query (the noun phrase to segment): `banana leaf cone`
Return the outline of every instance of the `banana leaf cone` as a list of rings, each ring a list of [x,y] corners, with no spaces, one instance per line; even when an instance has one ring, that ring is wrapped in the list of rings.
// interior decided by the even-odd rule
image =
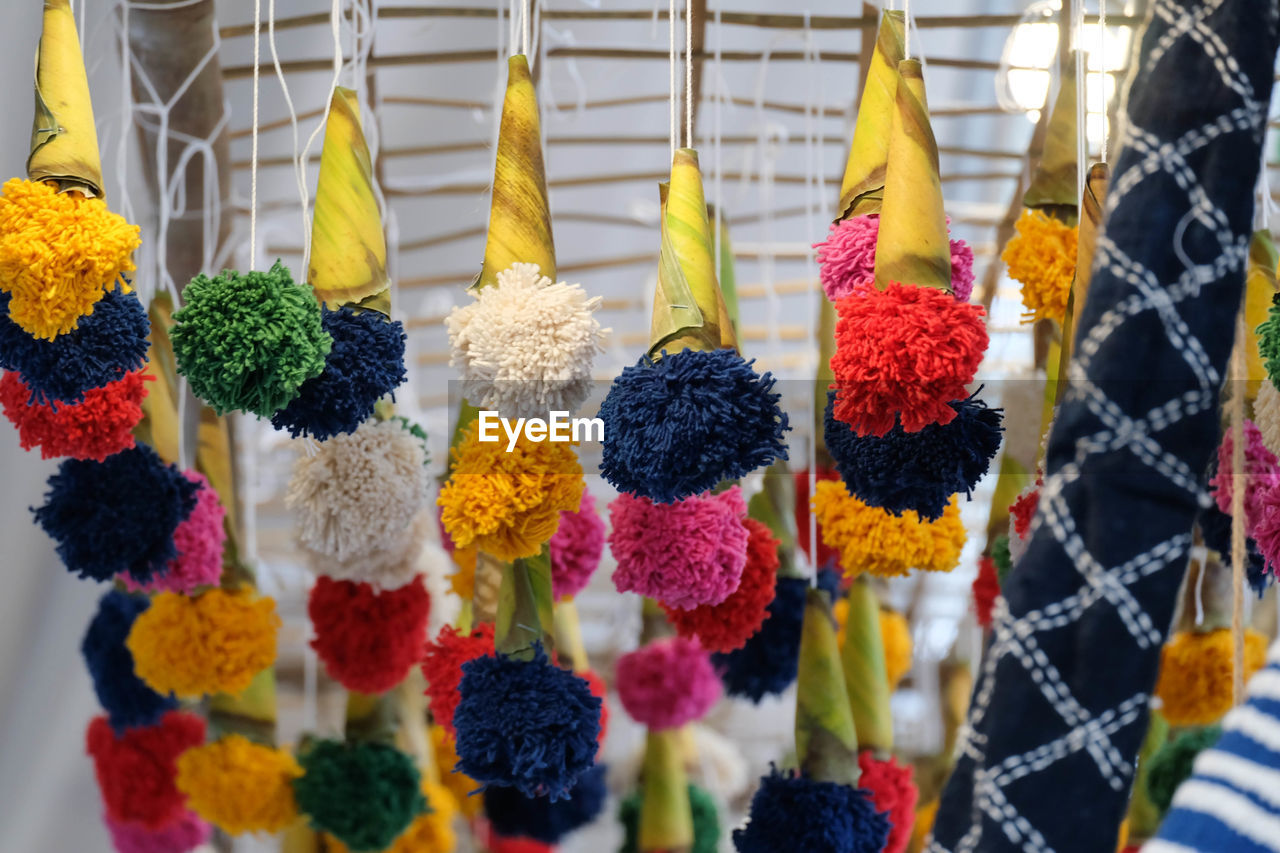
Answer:
[[[251,741],[265,745],[274,745],[276,741],[277,697],[274,667],[269,667],[256,674],[248,687],[240,695],[218,694],[210,699],[207,716],[210,741],[232,734],[239,734]]]
[[[814,415],[813,434],[815,438],[817,463],[819,468],[833,468],[834,463],[830,456],[825,443],[825,412],[828,396],[828,390],[835,385],[834,373],[831,367],[831,360],[836,351],[835,331],[837,323],[836,311],[831,299],[819,299],[818,336],[819,356],[814,390],[813,411]]]
[[[1131,840],[1140,843],[1156,834],[1161,818],[1160,811],[1150,799],[1147,782],[1150,770],[1151,760],[1169,738],[1169,725],[1160,712],[1156,710],[1151,713],[1146,734],[1139,753],[1132,794],[1127,815]]]
[[[43,29],[35,61],[35,110],[27,168],[29,180],[55,183],[61,192],[77,191],[88,197],[102,197],[104,193],[99,149],[88,82],[75,20],[69,0],[44,0]]]
[[[721,326],[728,329],[736,340],[739,328],[740,308],[737,295],[735,263],[728,224],[722,216],[717,216],[715,206],[708,203],[708,216],[715,234],[718,247],[718,277],[723,303],[726,308],[727,317],[721,317]]]
[[[1267,372],[1258,347],[1256,328],[1267,319],[1272,300],[1277,291],[1276,279],[1278,255],[1275,243],[1269,231],[1260,229],[1251,236],[1246,279],[1245,316],[1246,337],[1244,343],[1248,376],[1247,397],[1251,400],[1256,397],[1262,381],[1266,380]]]
[[[800,768],[806,776],[814,780],[856,786],[861,775],[857,759],[858,739],[849,704],[836,636],[836,626],[827,593],[811,587],[806,595],[799,659],[798,685],[795,730],[796,750]]]
[[[899,63],[905,59],[905,13],[898,11],[885,11],[882,17],[864,88],[858,107],[853,137],[842,182],[838,220],[845,220],[855,216],[879,213],[884,195],[890,133],[897,89]]]
[[[331,309],[347,306],[375,310],[389,316],[390,306],[386,240],[374,188],[373,164],[362,129],[357,93],[350,89],[339,87],[334,90],[329,109],[316,194],[308,277],[317,297]]]
[[[349,743],[372,742],[397,747],[397,736],[401,723],[394,692],[379,694],[368,694],[348,690],[345,714],[344,737]]]
[[[1023,198],[1023,206],[1040,211],[1069,225],[1076,225],[1078,196],[1077,135],[1077,87],[1074,73],[1065,73],[1061,75],[1058,93],[1047,126],[1043,153]],[[1067,68],[1074,68],[1074,52]]]
[[[691,149],[678,149],[674,155],[670,181],[659,185],[661,205],[661,241],[658,276],[651,327],[649,355],[657,357],[664,350],[675,352],[685,349],[712,351],[725,345],[726,336],[731,338],[731,323],[728,330],[722,328],[722,317],[727,319],[728,313],[716,276],[717,264],[697,154]]]
[[[495,648],[500,653],[524,660],[533,660],[535,656],[535,644],[540,644],[549,657],[555,647],[554,640],[555,635],[549,547],[544,545],[539,555],[503,564],[495,627]]]
[[[648,731],[642,773],[642,797],[639,831],[639,850],[648,853],[688,853],[694,842],[693,816],[688,793],[688,786],[678,728],[660,731]]]
[[[785,460],[777,460],[765,470],[762,489],[751,497],[748,503],[748,516],[766,525],[779,543],[778,550],[779,566],[777,574],[781,577],[796,577],[795,554],[797,535],[794,507],[795,503],[795,481]]]
[[[875,284],[882,290],[892,282],[951,290],[950,246],[941,188],[937,145],[929,120],[921,63],[915,60],[903,60],[898,67],[899,84],[896,93],[889,140],[889,151],[875,262]]]
[[[890,708],[890,691],[886,669],[877,595],[865,575],[860,575],[851,586],[848,596],[849,606],[844,644],[841,650],[841,661],[848,700],[861,749],[874,751],[884,758],[893,749],[893,732]]]
[[[553,617],[556,646],[566,654],[575,673],[582,674],[590,669],[589,662],[582,635],[579,616],[574,599],[566,597],[554,602],[553,609]]]
[[[1058,355],[1058,368],[1055,392],[1055,403],[1061,400],[1067,386],[1066,367],[1069,363],[1074,336],[1074,320],[1082,311],[1090,284],[1092,266],[1098,238],[1102,225],[1103,210],[1109,179],[1109,167],[1104,163],[1094,163],[1087,173],[1085,189],[1079,208],[1077,254],[1074,279],[1069,294],[1062,327],[1061,345]]]

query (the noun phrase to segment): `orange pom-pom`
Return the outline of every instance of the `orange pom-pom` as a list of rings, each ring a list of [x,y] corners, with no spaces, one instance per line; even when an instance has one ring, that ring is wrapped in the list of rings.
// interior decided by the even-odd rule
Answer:
[[[292,755],[285,751],[254,743],[237,734],[230,734],[216,741],[187,750],[177,760],[177,788],[186,797],[188,806],[203,818],[229,834],[238,835],[248,832],[274,833],[283,830],[297,818],[298,810],[293,791],[293,781],[304,773]]]
[[[1009,276],[1022,284],[1022,301],[1035,320],[1052,319],[1061,322],[1064,317],[1077,260],[1077,230],[1037,210],[1025,210],[1015,224],[1017,234],[1007,244],[1000,258],[1007,265]]]
[[[922,521],[915,512],[908,510],[897,516],[883,509],[869,506],[849,494],[844,484],[838,481],[819,481],[811,504],[819,522],[823,541],[841,552],[840,563],[848,575],[866,571],[877,576],[905,576],[912,568],[930,571],[950,571],[958,565],[961,550],[966,540],[966,532],[960,520],[958,502],[953,498],[941,517],[931,522]]]
[[[1162,712],[1171,726],[1201,726],[1216,722],[1233,706],[1234,638],[1230,629],[1223,628],[1205,632],[1177,631],[1162,649],[1161,666],[1155,692],[1163,703]],[[1244,660],[1244,676],[1246,680],[1265,664],[1266,640],[1258,631],[1247,629],[1245,635]]]

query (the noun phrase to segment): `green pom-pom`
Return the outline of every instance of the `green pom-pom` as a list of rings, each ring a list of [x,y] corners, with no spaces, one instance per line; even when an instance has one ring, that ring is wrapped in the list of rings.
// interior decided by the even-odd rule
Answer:
[[[1258,351],[1263,361],[1269,379],[1275,387],[1280,388],[1280,294],[1275,294],[1272,299],[1272,303],[1266,320],[1256,328]]]
[[[423,426],[417,423],[411,421],[404,416],[396,415],[390,419],[398,423],[421,443],[424,451],[424,465],[430,465],[429,441],[428,434]]]
[[[1005,535],[998,535],[992,543],[991,557],[995,565],[1000,586],[1004,587],[1006,579],[1012,567],[1012,559],[1009,544],[1009,537]]]
[[[1200,752],[1216,743],[1222,733],[1221,727],[1215,725],[1185,731],[1161,747],[1152,758],[1147,777],[1147,787],[1150,800],[1162,814],[1168,810],[1177,787],[1191,775],[1194,760]]]
[[[183,289],[183,307],[173,315],[175,324],[170,333],[179,373],[187,378],[194,393],[220,414],[232,411],[246,411],[266,418],[288,405],[298,395],[301,384],[322,373],[332,342],[321,323],[321,309],[310,286],[294,282],[288,270],[278,260],[269,272],[224,272],[212,278],[199,274]]]
[[[688,790],[693,819],[694,841],[689,853],[717,853],[720,834],[720,827],[715,803],[710,794],[698,786],[690,784]],[[618,818],[623,827],[625,837],[619,853],[638,853],[638,839],[641,808],[642,791],[637,791],[621,802],[618,813]]]
[[[293,782],[298,805],[314,829],[330,833],[354,851],[384,850],[428,807],[420,789],[419,773],[410,757],[391,746],[373,742],[355,743],[324,740],[315,743],[298,758],[305,774]]]

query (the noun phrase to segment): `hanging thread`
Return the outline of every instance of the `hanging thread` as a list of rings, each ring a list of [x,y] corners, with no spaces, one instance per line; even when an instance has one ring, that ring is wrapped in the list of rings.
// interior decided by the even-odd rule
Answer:
[[[904,0],[903,6],[904,18],[904,58],[908,59],[911,58],[911,21],[910,0]]]
[[[1076,87],[1077,157],[1077,199],[1083,200],[1086,186],[1088,153],[1087,132],[1087,97],[1084,40],[1084,0],[1075,0],[1074,6],[1073,35]]]
[[[521,53],[528,58],[530,49],[531,27],[531,12],[530,8],[531,0],[522,0],[521,11]]]
[[[1100,162],[1106,165],[1108,152],[1109,134],[1109,119],[1110,113],[1109,106],[1108,85],[1110,81],[1108,70],[1108,64],[1106,50],[1106,26],[1107,4],[1106,0],[1099,0],[1099,64],[1101,72],[1102,102],[1102,122],[1101,135]]]
[[[249,247],[249,270],[254,268],[256,257],[256,239],[258,200],[259,130],[260,104],[259,92],[260,64],[261,0],[254,0],[252,92],[250,185],[250,224]]]
[[[669,10],[668,14],[669,26],[669,129],[671,158],[673,161],[677,146],[678,124],[677,95],[677,61],[676,38],[676,0],[669,0]]]
[[[685,147],[691,149],[695,147],[693,136],[693,118],[694,114],[693,99],[693,75],[694,63],[692,38],[693,30],[693,0],[686,0],[685,35]]]

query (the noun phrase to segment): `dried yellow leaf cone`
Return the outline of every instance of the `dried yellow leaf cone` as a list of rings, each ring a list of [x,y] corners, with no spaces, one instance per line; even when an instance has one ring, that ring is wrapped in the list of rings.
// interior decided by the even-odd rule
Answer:
[[[940,181],[938,151],[928,114],[921,64],[915,60],[905,60],[898,64],[899,80],[889,140],[889,151],[875,262],[875,284],[882,290],[892,282],[951,290],[950,247]]]
[[[581,674],[591,669],[582,634],[578,612],[573,598],[566,597],[554,602],[553,615],[556,644],[563,656],[567,656],[574,672]]]
[[[740,311],[737,294],[735,263],[728,224],[724,219],[715,217],[713,208],[709,206],[709,216],[716,233],[719,248],[718,265],[718,278],[723,301],[726,307],[728,331],[736,338],[739,324]],[[723,335],[726,318],[722,318],[721,322]]]
[[[1077,253],[1074,278],[1069,293],[1062,324],[1061,344],[1057,356],[1057,370],[1054,385],[1054,403],[1059,402],[1067,389],[1066,368],[1070,362],[1075,322],[1083,309],[1091,280],[1091,270],[1098,237],[1102,226],[1103,210],[1109,179],[1109,167],[1103,163],[1095,163],[1090,167],[1079,209],[1080,213],[1077,234]]]
[[[779,566],[777,573],[780,577],[796,576],[794,556],[797,541],[795,513],[795,480],[785,460],[778,459],[766,469],[762,489],[753,496],[748,503],[748,516],[766,525],[775,538],[779,540],[777,551]]]
[[[308,277],[318,299],[332,309],[349,304],[389,313],[389,281],[386,269],[386,244],[382,221],[374,189],[373,165],[361,125],[357,92],[339,86],[334,90],[329,109],[316,194]]]
[[[1246,337],[1244,344],[1248,374],[1248,385],[1247,392],[1249,399],[1255,398],[1262,382],[1268,377],[1257,343],[1256,328],[1266,321],[1273,297],[1277,290],[1277,248],[1269,231],[1260,230],[1254,232],[1250,245],[1246,280],[1245,315]]]
[[[526,57],[518,54],[508,59],[508,82],[504,101],[497,148],[490,217],[483,266],[475,286],[483,287],[496,283],[498,274],[517,262],[536,263],[545,277],[556,280],[556,263],[545,177],[537,100]]]
[[[257,743],[275,744],[277,708],[276,684],[274,667],[267,667],[256,674],[246,689],[238,695],[218,694],[210,699],[208,711],[208,728],[211,741],[229,734],[239,734]]]
[[[77,190],[90,197],[103,196],[100,156],[88,83],[74,16],[68,0],[45,0],[42,33],[36,57],[35,92],[35,111],[27,169],[30,180],[56,182],[60,191]]]
[[[538,556],[518,559],[511,563],[504,563],[495,624],[495,647],[498,652],[525,660],[533,660],[535,643],[540,643],[549,656],[554,648],[554,625],[549,547],[544,544]]]
[[[694,842],[693,820],[681,747],[679,730],[648,731],[642,774],[643,791],[638,839],[640,851],[688,851]]]
[[[801,770],[813,779],[856,786],[860,776],[857,759],[858,739],[848,700],[836,637],[836,627],[829,600],[825,592],[810,587],[806,595],[799,659],[795,736],[797,754]]]
[[[887,10],[882,16],[876,42],[859,106],[853,137],[842,183],[839,210],[841,220],[855,216],[879,213],[885,189],[886,164],[896,91],[899,63],[905,58],[904,43],[904,12]]]
[[[893,733],[889,702],[890,695],[880,623],[879,603],[875,592],[865,575],[860,575],[852,585],[848,595],[849,606],[844,644],[841,650],[841,659],[847,695],[857,734],[859,748],[888,753],[893,747]]]
[[[1078,200],[1077,141],[1077,87],[1074,73],[1061,74],[1060,85],[1047,128],[1043,153],[1029,186],[1023,197],[1023,206],[1040,210],[1070,225],[1075,224],[1076,208]],[[1067,68],[1074,68],[1074,52]]]
[[[706,351],[722,346],[721,316],[728,315],[716,277],[716,260],[697,153],[690,149],[678,149],[674,155],[669,183],[660,185],[661,213],[661,242],[658,277],[651,327],[649,353],[656,356],[663,348],[673,353],[685,348]]]

